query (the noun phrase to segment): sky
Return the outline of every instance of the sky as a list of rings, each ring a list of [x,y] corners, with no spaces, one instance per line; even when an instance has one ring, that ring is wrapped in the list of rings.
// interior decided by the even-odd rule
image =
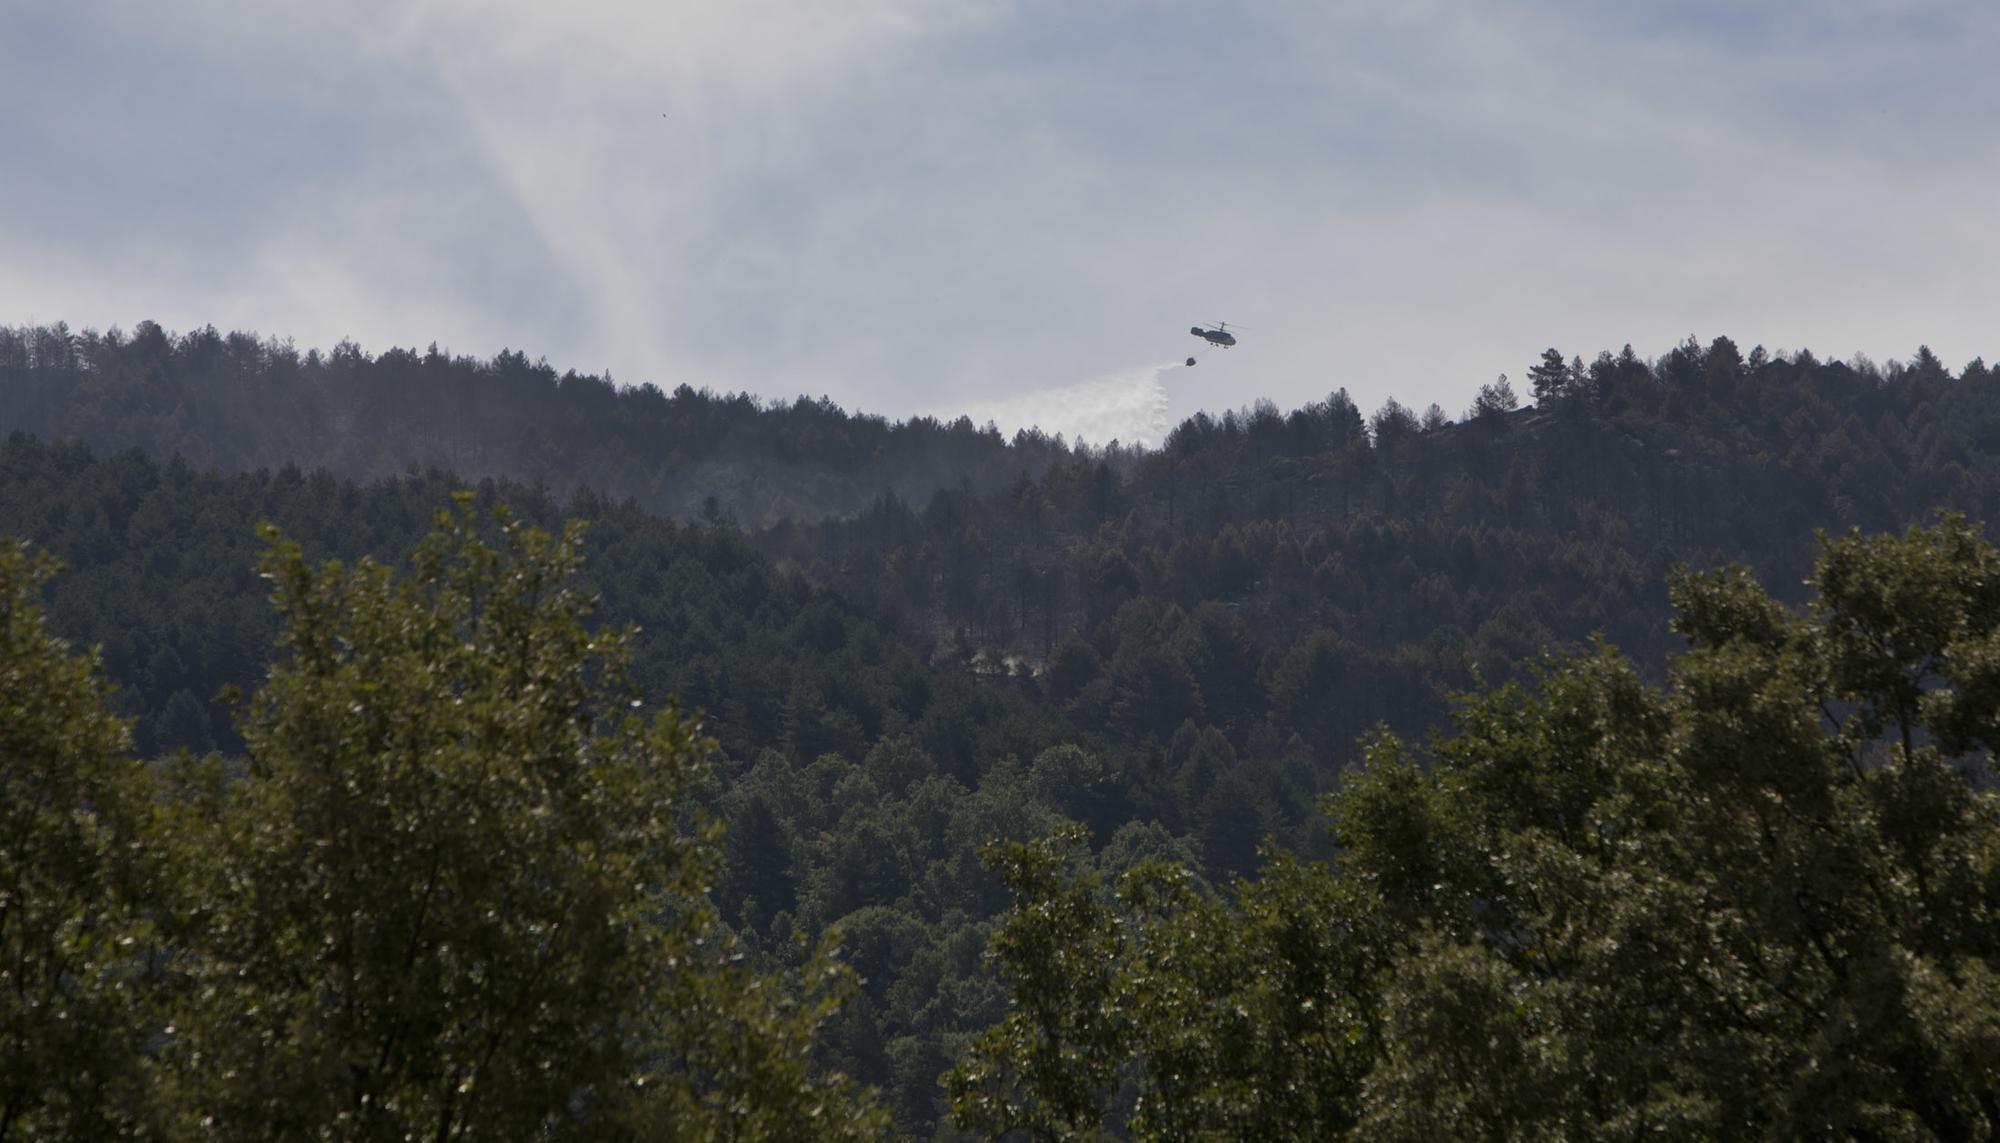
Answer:
[[[959,415],[1104,439],[1154,440],[1179,416],[1267,399],[1291,408],[1344,386],[1366,410],[1389,398],[1458,414],[1496,373],[1520,377],[1546,346],[1588,357],[1627,344],[1654,357],[1691,335],[1835,357],[1906,358],[1926,343],[1949,363],[2000,356],[2000,6],[1985,0],[1260,3],[563,0],[259,0],[12,0],[0,36],[0,324],[243,329],[309,346],[426,347],[485,357],[505,347],[622,382],[818,396],[870,413]],[[1190,326],[1240,322],[1241,345],[1201,355]]]

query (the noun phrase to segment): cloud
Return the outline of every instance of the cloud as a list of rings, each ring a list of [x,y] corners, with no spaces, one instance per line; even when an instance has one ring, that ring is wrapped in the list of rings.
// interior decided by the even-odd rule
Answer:
[[[887,414],[1022,409],[1185,350],[1190,323],[1239,318],[1250,333],[1229,358],[1174,378],[1173,409],[1236,407],[1261,394],[1292,404],[1346,386],[1362,404],[1464,405],[1479,382],[1526,367],[1546,344],[1583,354],[1628,342],[1656,354],[1690,333],[1889,358],[1928,342],[1949,360],[1989,355],[1996,233],[1986,191],[2000,172],[2000,90],[1986,80],[2000,9],[1941,2],[1600,5],[1561,0],[1471,7],[1428,2],[1277,6],[747,2],[740,5],[442,0],[328,6],[273,0],[252,19],[222,0],[162,5],[30,2],[0,42],[0,124],[12,146],[0,193],[0,320],[238,325],[322,345],[341,337],[487,353],[506,345],[623,379],[819,395]]]
[[[816,108],[867,82],[869,68],[962,20],[948,8],[897,3],[818,4],[769,0],[733,5],[668,6],[597,2],[551,5],[535,2],[475,3],[435,0],[412,9],[379,46],[436,77],[491,175],[509,191],[534,241],[548,252],[561,277],[591,300],[581,335],[632,372],[673,375],[699,372],[748,331],[716,310],[732,293],[745,308],[774,305],[785,275],[785,254],[770,235],[785,219],[744,209],[776,181],[806,176],[825,120]],[[731,383],[764,389],[732,369]]]

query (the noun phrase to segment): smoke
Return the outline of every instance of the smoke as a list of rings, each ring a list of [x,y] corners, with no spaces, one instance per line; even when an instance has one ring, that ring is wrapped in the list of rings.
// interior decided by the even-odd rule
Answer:
[[[1169,395],[1162,376],[1169,370],[1182,367],[1176,362],[1109,374],[1070,384],[1026,392],[980,402],[962,410],[978,425],[991,421],[1006,433],[1033,426],[1049,434],[1061,433],[1070,441],[1086,441],[1100,446],[1115,439],[1125,444],[1158,444],[1172,428]]]

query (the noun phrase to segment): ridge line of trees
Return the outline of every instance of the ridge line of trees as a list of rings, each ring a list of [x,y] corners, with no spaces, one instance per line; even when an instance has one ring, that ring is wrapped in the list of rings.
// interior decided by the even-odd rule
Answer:
[[[146,320],[130,331],[73,331],[64,324],[0,328],[0,431],[26,430],[51,439],[78,439],[107,452],[139,446],[162,461],[174,457],[232,472],[294,464],[356,478],[395,476],[413,466],[545,485],[560,496],[584,488],[682,519],[727,518],[755,525],[855,511],[884,488],[919,497],[939,487],[991,487],[1059,461],[1095,456],[1122,467],[1132,453],[1115,442],[1099,450],[1030,429],[1005,437],[994,426],[920,416],[901,421],[845,411],[825,397],[764,401],[747,393],[719,394],[682,385],[669,392],[649,383],[622,389],[607,375],[563,371],[505,348],[489,359],[396,347],[372,355],[347,339],[327,351],[297,349],[291,341],[205,327],[175,335]]]

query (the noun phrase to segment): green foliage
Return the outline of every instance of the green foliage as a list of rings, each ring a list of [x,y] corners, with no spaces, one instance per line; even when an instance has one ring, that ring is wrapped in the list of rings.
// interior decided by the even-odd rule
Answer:
[[[1022,1129],[1037,1138],[1084,1139],[1111,1133],[1139,1139],[1324,1137],[1354,1123],[1359,1086],[1374,1047],[1378,962],[1357,953],[1381,928],[1352,887],[1282,856],[1259,882],[1238,882],[1236,900],[1223,900],[1185,869],[1164,861],[1144,861],[1118,875],[1113,888],[1081,858],[1081,836],[1072,832],[1049,841],[1000,847],[989,853],[1016,896],[1016,907],[992,942],[989,954],[1011,982],[1014,1003],[1005,1019],[972,1042],[967,1057],[946,1077],[958,1126],[994,1135]]]
[[[1675,647],[1661,581],[1675,563],[1756,565],[1787,606],[1802,602],[1814,528],[1900,528],[1940,505],[1992,520],[2000,510],[2000,483],[1992,479],[2000,412],[1984,365],[1957,378],[1921,362],[1873,372],[1800,354],[1741,353],[1728,338],[1684,343],[1650,364],[1631,351],[1601,354],[1591,366],[1550,349],[1528,373],[1542,403],[1523,410],[1496,381],[1469,423],[1412,423],[1388,405],[1370,433],[1344,392],[1282,414],[1268,404],[1189,419],[1125,475],[1108,518],[1089,464],[1061,464],[1001,491],[941,494],[929,507],[886,498],[862,516],[771,530],[757,541],[915,641],[952,630],[972,662],[1030,661],[1045,694],[1084,726],[1109,726],[1129,742],[1173,732],[1163,704],[1226,732],[1239,754],[1262,766],[1298,735],[1321,789],[1353,758],[1351,743],[1378,723],[1416,735],[1449,716],[1449,695],[1476,682],[1520,679],[1545,649],[1582,650],[1601,632],[1653,677]],[[1226,612],[1240,627],[1248,670],[1212,670],[1189,641],[1146,630],[1129,650],[1136,615],[1162,627],[1173,612]],[[1307,845],[1309,790],[1274,790],[1287,840]],[[1185,828],[1154,789],[1133,795],[1134,811]]]
[[[995,1135],[1023,1129],[1040,1139],[1089,1139],[1101,1135],[1100,1103],[1115,1078],[1122,1047],[1115,1014],[1107,1010],[1120,943],[1109,912],[1097,898],[1095,880],[1065,878],[1065,858],[1086,841],[1081,831],[1070,830],[1045,841],[996,846],[985,853],[1018,902],[1006,925],[992,940],[992,954],[1009,969],[1015,983],[1011,1013],[972,1043],[972,1059],[947,1077],[958,1125]]]
[[[671,707],[647,718],[626,679],[629,635],[587,629],[588,602],[575,590],[581,528],[552,537],[499,514],[500,548],[482,541],[466,495],[458,513],[441,513],[402,578],[376,562],[316,567],[272,529],[262,567],[285,625],[281,659],[246,713],[247,775],[218,787],[182,972],[192,1001],[172,1040],[188,1121],[215,1138],[308,1138],[330,1129],[351,1138],[610,1138],[632,1117],[675,1124],[683,1138],[789,1138],[815,1122],[830,1136],[867,1127],[842,1080],[810,1075],[804,1052],[839,992],[797,1009],[767,994],[775,985],[746,974],[703,897],[714,876],[713,829],[685,822],[688,791],[711,744]],[[823,957],[807,966],[815,987],[839,982]]]
[[[2000,554],[1958,518],[1902,536],[1827,539],[1816,568],[1819,596],[1803,616],[1778,607],[1743,571],[1676,578],[1677,625],[1693,643],[1655,689],[1610,649],[1548,667],[1533,689],[1510,684],[1470,698],[1424,761],[1385,735],[1330,805],[1341,856],[1329,864],[1280,860],[1221,900],[1174,888],[1186,878],[1158,865],[1130,875],[1111,898],[1086,873],[1057,877],[1043,849],[992,949],[1015,986],[1016,1010],[954,1075],[960,1124],[988,1129],[1038,1122],[991,1116],[992,1108],[1059,1108],[1061,1125],[1122,1124],[1135,1138],[1242,1137],[1476,1138],[1805,1137],[1986,1138],[1999,1132],[2000,798],[1990,786],[1990,648],[2000,629],[1992,577]],[[1036,969],[1061,940],[1082,942],[1093,983]],[[1049,1045],[1065,1042],[1088,1067],[1049,1068]]]
[[[1985,1135],[1997,1129],[1989,1094],[1999,1073],[1946,1067],[1927,1011],[1913,1000],[1933,978],[1973,982],[1964,999],[1974,1003],[1993,960],[1995,806],[1928,739],[1912,695],[1925,691],[1954,706],[1957,688],[1936,673],[1957,638],[1988,639],[2000,618],[1978,590],[1996,553],[1957,520],[1897,537],[1829,540],[1814,576],[1822,591],[1807,618],[1781,617],[1745,575],[1683,577],[1674,596],[1696,647],[1673,664],[1671,690],[1651,695],[1605,660],[1560,669],[1533,700],[1504,693],[1474,702],[1438,756],[1434,782],[1444,797],[1465,801],[1481,855],[1459,882],[1478,895],[1477,926],[1446,943],[1419,938],[1391,990],[1389,1055],[1370,1083],[1379,1134],[1434,1137],[1446,1108],[1517,1134],[1582,1123],[1594,1134]],[[1480,1061],[1452,1054],[1452,1045],[1486,1044]]]
[[[692,791],[714,746],[674,706],[650,715],[628,678],[630,634],[587,627],[588,601],[577,589],[580,526],[553,537],[498,513],[499,547],[484,541],[468,495],[440,514],[402,577],[376,562],[314,564],[272,528],[262,566],[285,624],[281,658],[245,711],[242,765],[182,759],[159,783],[126,754],[126,726],[102,710],[109,693],[90,663],[48,636],[32,596],[51,568],[12,547],[0,552],[0,776],[7,796],[0,820],[0,939],[7,943],[0,1034],[0,1134],[25,1138],[386,1139],[874,1139],[887,1123],[868,1092],[814,1062],[814,1040],[855,987],[827,941],[786,974],[755,965],[709,904],[717,834],[693,808]]]
[[[760,526],[859,509],[884,488],[920,501],[942,487],[1002,488],[1023,473],[1094,454],[1030,429],[1008,438],[963,416],[949,423],[922,416],[902,422],[847,412],[825,398],[765,401],[746,393],[615,386],[609,377],[563,372],[504,348],[489,360],[395,347],[371,355],[350,341],[302,354],[288,342],[207,327],[173,335],[146,321],[131,332],[0,326],[0,433],[20,430],[87,443],[106,452],[138,447],[235,472],[294,465],[361,479],[398,475],[413,467],[450,469],[467,479],[506,478],[570,492],[587,487],[619,500],[634,499],[651,511],[716,524],[733,519]],[[1114,446],[1101,454],[1123,466],[1128,454]]]
[[[56,565],[16,543],[0,543],[0,1139],[113,1139],[141,1133],[146,1125],[148,1074],[141,1050],[155,1023],[154,995],[137,985],[153,970],[156,934],[147,908],[164,866],[154,838],[151,781],[127,753],[127,725],[104,710],[110,692],[92,657],[73,654],[49,631],[36,596]]]
[[[1095,453],[957,424],[888,424],[827,405],[612,387],[506,353],[486,362],[403,352],[306,354],[247,336],[141,328],[132,335],[0,330],[0,424],[264,471],[238,477],[18,437],[0,448],[0,532],[24,535],[74,569],[49,585],[49,626],[78,645],[96,645],[140,757],[219,749],[232,776],[247,750],[217,690],[259,686],[278,627],[257,576],[252,520],[272,519],[312,557],[402,564],[446,490],[490,473],[479,502],[512,502],[536,526],[591,520],[592,554],[574,584],[599,602],[592,626],[634,626],[628,677],[643,695],[680,694],[720,744],[714,775],[677,793],[730,827],[707,881],[751,982],[782,969],[815,981],[805,950],[839,929],[864,980],[815,1037],[811,1075],[843,1070],[892,1093],[898,1131],[929,1137],[947,1110],[934,1080],[980,1029],[1005,1017],[1005,992],[978,954],[1009,898],[975,849],[1081,821],[1104,848],[1074,864],[1129,934],[1122,957],[1177,947],[1171,918],[1201,915],[1210,932],[1255,933],[1248,887],[1207,889],[1256,868],[1269,838],[1300,853],[1295,874],[1383,955],[1357,961],[1329,943],[1319,977],[1386,980],[1389,955],[1432,941],[1440,959],[1412,991],[1515,981],[1526,935],[1633,834],[1602,791],[1695,786],[1665,759],[1684,726],[1656,688],[1679,641],[1757,650],[1698,684],[1744,712],[1698,728],[1730,797],[1763,781],[1793,807],[1851,795],[1817,786],[1814,758],[1874,776],[1895,746],[1941,749],[1943,765],[1905,767],[1878,811],[1905,833],[1962,811],[1964,757],[1990,748],[2000,696],[2000,644],[1987,637],[1985,556],[1934,583],[1866,544],[1813,578],[1837,607],[1798,640],[1814,528],[1898,527],[1935,504],[1991,519],[1999,507],[2000,395],[1983,363],[1953,378],[1929,352],[1881,369],[1690,338],[1654,362],[1626,350],[1564,364],[1553,350],[1526,374],[1538,407],[1524,410],[1496,383],[1467,425],[1390,403],[1366,419],[1343,391],[1286,413],[1269,404],[1185,421],[1157,451]],[[1364,1054],[1323,1070],[1216,1018],[1207,1035],[1229,1067],[1206,1070],[1132,1021],[1119,1042],[1165,1062],[1149,1073],[1124,1056],[1099,1117],[1104,1130],[1256,1132],[1241,1123],[1352,1125],[1378,1058],[1421,1064],[1425,1005],[1403,1005],[1375,983],[1325,1035],[1357,1027]],[[1538,1048],[1554,993],[1481,1033],[1541,1061],[1517,1090],[1560,1103],[1582,1072]],[[1909,969],[1910,1002],[1941,1013],[1985,994],[1974,970]],[[1124,878],[1151,858],[1187,865],[1189,903],[1147,913]],[[1983,1018],[1971,1011],[1918,1034],[1940,1060],[1982,1060]],[[1417,735],[1456,709],[1461,733],[1426,752],[1378,740],[1370,767],[1343,775],[1371,727]],[[1675,628],[1660,583],[1676,560],[1710,566],[1754,563],[1771,594],[1739,570],[1678,579]],[[1689,908],[1679,873],[1627,886],[1663,918]],[[743,989],[799,1014],[845,990]],[[1336,787],[1342,863],[1310,809]],[[1840,727],[1829,753],[1797,747],[1806,716]],[[1209,979],[1181,990],[1267,1013],[1261,994],[1215,992]],[[1717,1098],[1692,1096],[1670,1114],[1711,1126]],[[1454,708],[1450,694],[1514,684],[1499,702]],[[1308,1090],[1330,1094],[1304,1111],[1271,1092]],[[1269,992],[1325,1013],[1325,992]],[[1825,856],[1778,831],[1791,861]],[[1589,655],[1597,631],[1632,657]],[[1514,861],[1545,887],[1524,903]],[[1537,676],[1531,664],[1551,651],[1572,665]],[[358,486],[298,464],[379,478]],[[571,493],[561,503],[507,475]],[[1964,549],[1927,531],[1908,543]],[[1375,1105],[1372,1130],[1401,1130]]]
[[[969,1029],[991,1021],[1001,998],[977,954],[1007,896],[974,852],[987,839],[1033,837],[1053,826],[1052,799],[1108,836],[1134,812],[1124,799],[1143,763],[1047,709],[1027,679],[994,680],[933,665],[823,590],[773,565],[730,529],[685,527],[585,495],[563,507],[525,487],[481,487],[479,504],[515,503],[524,522],[550,527],[569,513],[589,521],[591,548],[573,586],[594,598],[593,630],[634,625],[628,678],[646,697],[678,693],[722,745],[714,775],[686,793],[729,827],[711,896],[762,971],[797,965],[794,937],[815,943],[859,909],[890,909],[919,936],[868,968],[869,984],[817,1040],[815,1063],[899,1092],[899,1128],[928,1136],[940,1109],[936,1079]],[[167,738],[164,711],[202,704],[210,741],[234,760],[245,751],[225,705],[200,703],[227,686],[255,690],[281,629],[257,574],[256,519],[274,520],[314,560],[368,556],[402,570],[452,483],[436,472],[363,487],[295,471],[229,478],[127,454],[107,459],[18,437],[0,447],[0,531],[17,527],[52,545],[75,568],[48,585],[50,624],[76,641],[102,642],[108,674],[121,682],[114,709],[132,713],[142,757],[203,740]],[[1068,742],[1081,749],[1074,766],[1051,765],[1033,778],[1031,761]],[[69,525],[101,520],[108,545],[98,554]]]

